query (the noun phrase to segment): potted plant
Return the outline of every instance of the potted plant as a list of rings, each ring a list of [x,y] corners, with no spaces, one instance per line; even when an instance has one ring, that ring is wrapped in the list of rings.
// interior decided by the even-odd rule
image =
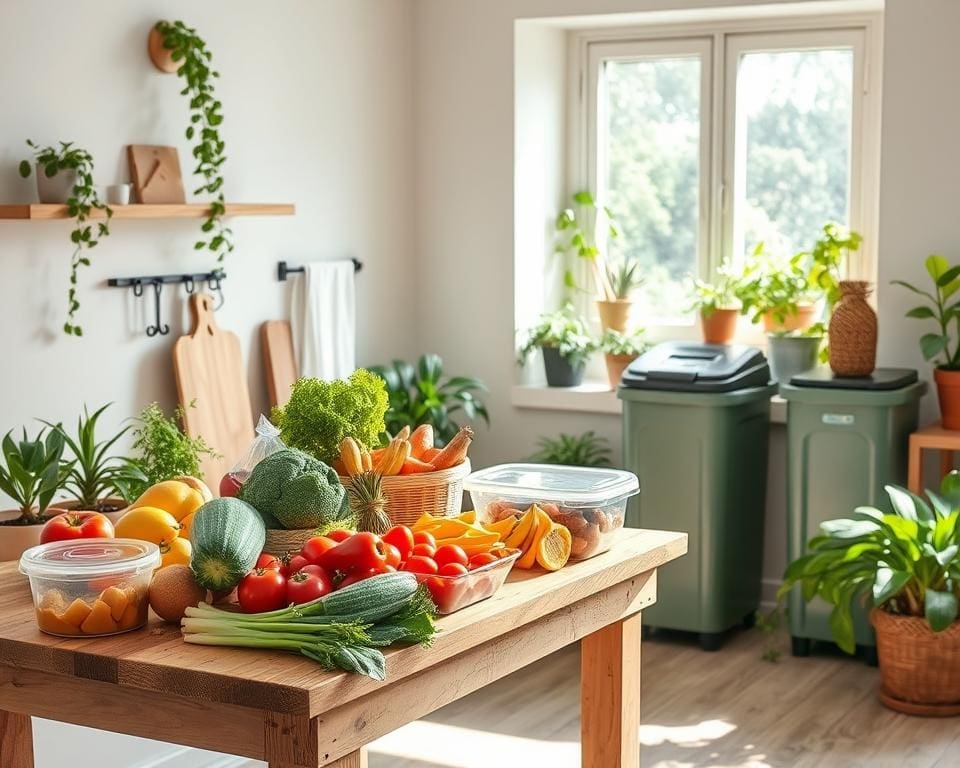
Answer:
[[[885,512],[869,507],[858,507],[849,517],[821,523],[822,534],[809,541],[809,553],[788,565],[780,597],[799,583],[806,601],[819,596],[834,606],[829,623],[836,643],[849,654],[855,650],[852,605],[857,601],[870,602],[870,619],[876,631],[881,678],[880,700],[889,707],[912,714],[960,714],[960,624],[957,620],[960,595],[960,478],[955,471],[945,478],[940,494],[927,491],[929,502],[903,489],[887,485],[892,512]]]
[[[100,200],[93,181],[93,159],[90,153],[67,142],[60,142],[60,148],[40,147],[27,139],[28,145],[34,153],[37,174],[38,194],[42,203],[66,203],[69,215],[75,219],[75,225],[70,236],[74,249],[71,261],[68,294],[68,314],[63,329],[67,335],[82,336],[83,330],[74,318],[80,306],[77,296],[78,271],[80,266],[91,266],[90,257],[83,252],[96,246],[101,238],[109,235],[109,222],[112,216],[112,210]],[[87,222],[95,209],[103,212],[104,220],[97,223],[96,230]],[[26,179],[32,172],[31,163],[24,159],[19,166],[20,175]]]
[[[543,313],[538,323],[527,331],[527,337],[518,353],[518,362],[523,366],[533,349],[542,349],[544,365],[548,386],[555,387],[566,387],[577,386],[581,383],[586,362],[597,346],[582,318],[578,316],[571,304],[567,304],[561,309],[554,312]]]
[[[630,363],[646,350],[648,346],[644,340],[642,328],[630,334],[625,334],[609,328],[602,335],[600,341],[600,349],[604,352],[609,384],[612,389],[616,390],[620,383],[624,371]]]
[[[598,300],[598,310],[601,322],[601,326],[604,331],[611,330],[621,333],[626,333],[630,323],[630,318],[633,305],[632,296],[633,292],[645,283],[645,278],[639,272],[640,264],[635,260],[622,259],[606,267],[607,281],[612,291],[613,300]]]
[[[740,301],[738,297],[739,281],[728,261],[724,261],[717,270],[718,275],[716,282],[709,282],[698,279],[694,279],[694,302],[691,309],[699,314],[704,343],[712,344],[728,344],[734,338],[738,318],[740,314]]]
[[[561,434],[556,438],[540,437],[537,443],[539,449],[529,460],[535,463],[590,467],[611,467],[610,450],[608,440],[591,430],[579,435]]]
[[[459,412],[472,421],[480,417],[489,425],[488,412],[480,394],[486,391],[486,385],[477,378],[457,376],[443,379],[443,362],[438,354],[425,354],[420,357],[415,366],[408,362],[396,360],[389,366],[374,366],[369,369],[385,380],[389,399],[389,407],[385,417],[386,429],[393,436],[408,426],[411,430],[423,424],[432,424],[435,443],[440,448],[456,435],[462,425],[454,418]]]
[[[73,463],[62,461],[64,442],[62,434],[54,429],[44,435],[44,429],[32,440],[28,439],[25,429],[21,440],[15,441],[9,431],[0,443],[3,458],[0,467],[0,490],[17,504],[17,509],[0,512],[0,561],[18,559],[24,550],[39,543],[42,524],[46,521],[48,508],[54,496],[63,486]]]
[[[935,362],[934,374],[943,425],[947,429],[960,429],[960,340],[951,338],[950,324],[957,321],[960,316],[960,303],[950,301],[960,288],[960,266],[951,266],[943,256],[931,255],[925,261],[926,269],[933,282],[932,291],[922,290],[905,281],[897,280],[892,282],[904,287],[924,298],[926,302],[906,312],[907,317],[933,320],[937,327],[936,332],[924,334],[920,339],[920,347],[925,360]]]

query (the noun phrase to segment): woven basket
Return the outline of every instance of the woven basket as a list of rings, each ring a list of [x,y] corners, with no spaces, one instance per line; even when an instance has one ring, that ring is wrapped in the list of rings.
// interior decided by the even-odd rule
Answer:
[[[871,288],[869,283],[864,281],[840,281],[840,288],[842,295],[831,317],[828,328],[830,356],[830,366],[835,375],[842,377],[858,377],[871,375],[875,367],[877,342],[877,315],[867,301]]]
[[[935,634],[923,618],[896,615],[874,608],[869,616],[876,631],[882,688],[881,701],[889,707],[913,714],[960,714],[960,620],[943,631]]]
[[[281,557],[299,552],[308,539],[315,535],[317,529],[267,529],[264,547],[265,552]]]
[[[424,513],[429,513],[435,516],[454,516],[461,512],[464,479],[470,474],[471,468],[469,458],[457,466],[444,470],[408,475],[385,476],[382,480],[382,489],[388,500],[387,512],[393,524],[411,525]],[[341,483],[345,485],[349,483],[349,478],[341,476]]]

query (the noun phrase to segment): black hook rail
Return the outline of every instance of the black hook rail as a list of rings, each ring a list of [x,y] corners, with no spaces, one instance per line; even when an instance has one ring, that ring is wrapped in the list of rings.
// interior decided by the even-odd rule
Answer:
[[[290,267],[286,261],[279,261],[277,269],[278,281],[286,281],[289,274],[302,273],[306,270],[303,266],[297,267]],[[350,258],[353,263],[355,272],[360,272],[363,268],[363,262],[362,262],[356,258]]]
[[[163,285],[183,285],[188,294],[194,293],[198,284],[206,283],[209,290],[219,293],[220,301],[214,309],[218,309],[223,305],[222,280],[226,278],[226,274],[220,270],[203,273],[199,273],[109,278],[106,283],[111,287],[130,287],[137,298],[144,296],[144,285],[153,286],[155,305],[155,322],[146,328],[146,333],[150,338],[159,335],[167,335],[170,330],[169,325],[161,322],[160,299]]]

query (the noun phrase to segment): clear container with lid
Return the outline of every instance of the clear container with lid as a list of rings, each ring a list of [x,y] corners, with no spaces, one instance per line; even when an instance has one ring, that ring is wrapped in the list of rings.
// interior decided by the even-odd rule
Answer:
[[[134,539],[79,539],[43,544],[24,551],[19,564],[19,571],[29,577],[39,629],[48,634],[71,637],[111,635],[136,629],[146,624],[148,609],[148,589],[152,574],[161,561],[159,547],[155,544]]]
[[[473,473],[464,481],[464,488],[468,491],[481,522],[496,522],[523,512],[533,504],[540,506],[554,521],[567,527],[572,537],[571,559],[585,559],[608,550],[611,544],[610,532],[623,527],[627,499],[640,491],[637,476],[624,470],[553,465],[513,463],[494,466]]]

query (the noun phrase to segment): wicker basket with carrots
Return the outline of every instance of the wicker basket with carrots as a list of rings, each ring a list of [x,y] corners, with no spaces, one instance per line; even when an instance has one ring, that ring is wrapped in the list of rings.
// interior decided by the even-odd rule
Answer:
[[[434,447],[433,425],[425,424],[412,431],[407,426],[393,438],[387,446],[371,451],[364,450],[351,438],[345,438],[340,447],[340,459],[335,464],[342,482],[348,489],[354,484],[357,477],[367,473],[378,475],[382,491],[388,501],[386,511],[392,524],[412,525],[425,512],[438,516],[451,516],[460,514],[464,480],[472,469],[467,455],[473,438],[473,430],[468,426],[463,427],[444,448]]]

